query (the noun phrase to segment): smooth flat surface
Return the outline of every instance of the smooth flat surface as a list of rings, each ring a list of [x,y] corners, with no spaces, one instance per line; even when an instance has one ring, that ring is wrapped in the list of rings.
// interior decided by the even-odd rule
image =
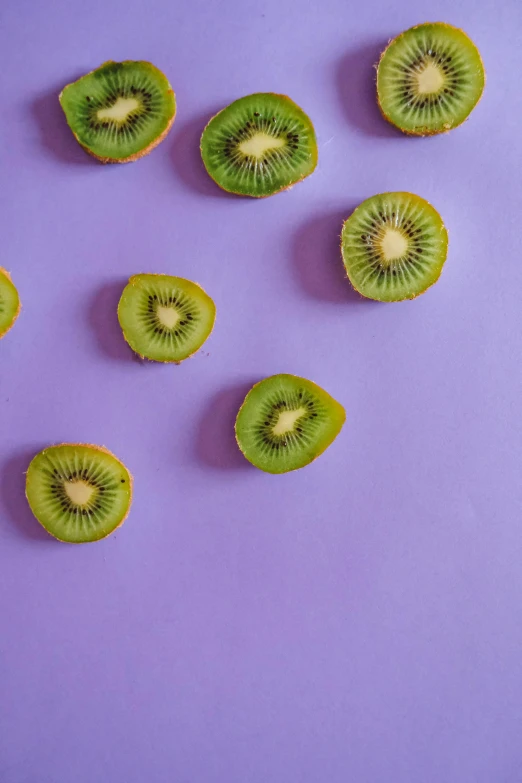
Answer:
[[[11,270],[24,304],[20,320],[0,345],[0,778],[3,783],[516,783],[522,782],[522,486],[521,192],[520,4],[465,0],[349,3],[345,0],[238,2],[109,0],[34,2],[4,0],[1,13],[2,111],[1,264]],[[389,37],[426,19],[446,21],[465,28],[482,52],[489,77],[484,97],[467,124],[445,137],[408,140],[381,120],[373,99],[372,66]],[[290,192],[258,202],[226,196],[205,176],[198,154],[198,136],[211,114],[242,94],[266,90],[287,93],[314,119],[321,148],[317,172]],[[386,190],[410,190],[428,199],[444,217],[451,238],[448,264],[438,285],[412,304],[380,305],[358,301],[344,280],[337,242],[343,219],[363,198]],[[167,73],[177,93],[179,112],[170,137],[144,161],[105,168],[83,154],[66,127],[56,96],[64,84],[107,59],[148,58]],[[106,444],[135,475],[135,504],[125,526],[106,542],[74,548],[50,540],[31,517],[23,496],[23,473],[36,450],[61,440]],[[333,446],[311,467],[287,476],[265,475],[246,464],[234,445],[232,424],[243,395],[253,382],[276,372],[293,372],[316,381],[347,407],[347,425]],[[179,367],[142,365],[129,354],[118,329],[115,306],[127,277],[143,270],[194,278],[216,299],[216,329],[201,353]]]

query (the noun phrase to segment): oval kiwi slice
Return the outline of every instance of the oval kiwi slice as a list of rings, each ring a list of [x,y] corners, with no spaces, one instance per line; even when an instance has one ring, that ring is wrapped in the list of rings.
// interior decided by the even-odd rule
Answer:
[[[258,93],[238,99],[213,117],[204,130],[201,140],[201,151],[204,164],[211,178],[222,188],[228,192],[255,197],[265,197],[289,188],[313,172],[317,164],[318,151],[314,128],[308,116],[287,96],[270,93]]]
[[[447,231],[439,214],[428,202],[418,196],[403,192],[376,195],[364,201],[343,224],[341,249],[344,263],[350,281],[355,289],[365,297],[381,301],[397,301],[414,298],[425,291],[438,280],[447,255],[448,241]]]
[[[151,359],[156,361],[178,363],[194,354],[208,338],[214,326],[216,310],[214,302],[199,285],[183,278],[157,274],[140,274],[132,276],[122,294],[118,307],[118,317],[125,338],[133,350],[143,358]]]
[[[4,269],[0,267],[0,339],[11,329],[19,314],[21,307],[18,291],[14,285],[8,272]]]
[[[72,543],[83,543],[92,542],[105,538],[123,523],[129,512],[132,498],[132,476],[123,464],[109,451],[102,447],[84,444],[62,444],[46,448],[35,456],[29,466],[26,479],[26,495],[33,514],[45,529],[53,536],[62,541]]]
[[[378,102],[384,117],[391,123],[408,134],[424,136],[448,131],[464,122],[480,99],[485,85],[485,73],[479,50],[463,31],[444,23],[425,23],[407,30],[393,40],[382,54],[377,71]]]
[[[88,153],[104,163],[110,162],[121,163],[133,161],[147,154],[163,140],[173,123],[176,109],[175,95],[165,75],[151,63],[143,61],[130,61],[118,62],[108,61],[98,68],[65,87],[59,97],[68,124],[77,140]]]
[[[340,432],[346,417],[344,408],[324,390],[309,380],[289,374],[279,374],[267,378],[256,384],[247,395],[236,419],[235,429],[237,442],[245,457],[258,468],[269,473],[284,473],[306,466],[326,450]]]

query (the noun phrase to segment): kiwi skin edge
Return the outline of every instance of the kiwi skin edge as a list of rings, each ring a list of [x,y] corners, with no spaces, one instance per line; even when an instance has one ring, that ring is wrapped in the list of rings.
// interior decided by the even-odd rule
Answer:
[[[423,290],[411,297],[405,297],[404,299],[387,302],[381,300],[377,300],[367,296],[357,289],[348,274],[343,260],[343,266],[345,270],[347,280],[357,294],[362,298],[374,302],[379,302],[383,304],[392,304],[404,301],[412,301],[425,293],[430,288],[438,282],[442,273],[444,267],[444,263],[436,280],[429,284]],[[446,261],[449,248],[449,234],[443,221],[443,226],[446,233],[447,246]],[[353,215],[361,205],[359,204],[348,216],[343,223]],[[343,259],[342,246],[342,232],[340,238],[341,259]],[[435,209],[431,203],[424,199],[429,205]],[[403,191],[409,195],[415,196],[417,195]]]
[[[299,468],[293,468],[292,470],[281,473],[276,473],[265,470],[262,471],[271,475],[286,475],[287,473],[302,469],[302,467],[306,467],[311,464],[327,450],[332,445],[333,441],[331,441],[323,446],[307,464]],[[236,415],[236,421],[245,404],[249,393],[261,383],[273,376],[267,376],[253,385],[247,394]],[[236,424],[234,424],[234,431],[235,439],[239,449],[250,465],[254,465],[246,455],[240,444],[237,434]],[[338,433],[337,434],[334,439],[335,441],[346,421],[346,409],[336,400],[335,400],[344,413],[344,418]],[[297,378],[302,377],[289,373],[292,377]]]
[[[130,343],[120,322],[120,327],[122,331],[125,341],[131,350],[141,359],[147,361],[165,364],[172,364],[179,366],[182,362],[198,353],[202,346],[201,346],[183,359],[178,361],[168,360],[150,359],[136,351],[135,350]],[[132,285],[133,278],[144,274],[161,276],[162,273],[138,273],[130,278],[128,282]],[[204,342],[211,336],[215,326],[215,316],[211,329]],[[199,283],[191,280],[190,282],[197,286],[208,296],[209,296]],[[118,305],[118,312],[119,310],[119,303]]]
[[[21,310],[21,306],[20,297],[18,297],[19,301],[18,302],[18,307],[14,315],[10,325],[3,331],[0,332],[0,339],[10,331],[13,326],[19,315]],[[0,266],[0,274],[3,274],[12,284],[12,279],[8,271],[4,268]]]
[[[77,545],[81,545],[87,543],[95,543],[108,537],[114,533],[117,529],[121,527],[127,518],[131,510],[133,494],[133,486],[134,478],[126,466],[115,454],[105,447],[92,444],[80,443],[59,443],[52,446],[78,446],[87,447],[94,450],[106,453],[115,459],[119,464],[123,465],[129,476],[129,503],[127,512],[118,525],[109,532],[99,538],[89,542],[72,542],[61,539],[46,528],[34,514],[35,518],[44,530],[52,537],[62,543]],[[27,494],[27,488],[25,492],[29,506],[32,511]],[[37,454],[40,454],[48,449],[44,449]]]
[[[484,85],[480,96],[476,104],[467,116],[455,125],[450,125],[439,131],[426,128],[420,128],[416,131],[406,130],[391,120],[385,113],[381,105],[377,90],[377,103],[382,116],[390,124],[408,136],[423,137],[438,135],[448,132],[458,127],[468,120],[474,110],[482,98],[486,84],[486,72],[482,58],[479,49],[475,45],[484,73]],[[398,35],[394,38],[388,41],[388,44],[380,56],[378,63],[374,66],[377,74],[380,64],[390,45],[400,38],[406,33],[428,24],[436,24],[456,30],[469,38],[469,36],[462,29],[444,22],[434,22],[432,23],[424,22],[409,28]]]
[[[147,155],[157,146],[162,142],[169,132],[175,119],[177,111],[177,101],[176,101],[173,115],[164,131],[145,148],[134,154],[122,159],[117,159],[106,157],[102,157],[97,155],[80,141],[76,133],[71,129],[72,133],[76,140],[85,152],[103,164],[112,163],[126,163],[135,161]],[[116,61],[110,60],[104,62],[97,68],[85,74],[86,77],[103,66],[111,64]],[[61,98],[64,91],[68,87],[75,83],[72,82],[64,86],[58,97],[61,105]],[[155,67],[151,62],[143,61]],[[172,89],[167,92],[174,94]]]
[[[203,130],[200,142],[200,152],[205,169],[212,180],[219,188],[225,192],[240,196],[242,195],[247,198],[255,198],[262,199],[267,198],[282,192],[290,190],[309,176],[314,173],[318,162],[318,150],[317,143],[315,150],[314,167],[309,173],[289,185],[271,193],[259,196],[250,194],[238,194],[224,187],[213,177],[204,164],[203,153],[201,142],[204,132],[213,120],[227,108],[229,104],[211,117],[206,124]],[[290,97],[286,95],[277,93],[271,93],[286,101],[294,103]]]

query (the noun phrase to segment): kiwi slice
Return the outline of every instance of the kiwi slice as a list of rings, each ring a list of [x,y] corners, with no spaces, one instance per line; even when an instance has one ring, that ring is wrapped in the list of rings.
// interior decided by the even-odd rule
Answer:
[[[457,28],[445,23],[425,23],[409,29],[393,39],[381,56],[377,71],[377,88],[379,105],[384,116],[389,122],[408,134],[423,136],[446,132],[464,122],[480,99],[485,85],[485,72],[479,51],[466,34]]]
[[[88,153],[102,162],[123,163],[133,161],[147,154],[163,140],[173,123],[176,109],[175,95],[165,75],[151,63],[143,61],[130,61],[118,62],[108,61],[98,68],[65,87],[60,94],[59,99],[69,125],[76,139]]]
[[[134,351],[141,357],[161,362],[171,362],[178,363],[194,354],[208,338],[214,326],[216,310],[214,302],[199,285],[183,278],[160,274],[139,274],[131,277],[121,296],[118,308],[118,318],[126,340]]]
[[[14,285],[8,272],[0,266],[0,339],[11,329],[19,314],[21,307],[18,291]]]
[[[123,464],[109,451],[102,447],[85,444],[62,444],[46,448],[35,456],[29,466],[26,479],[26,495],[33,514],[45,529],[53,536],[62,541],[72,543],[87,543],[105,538],[124,522],[130,509],[132,496],[132,476]]]
[[[236,419],[235,429],[237,442],[245,457],[258,468],[269,473],[284,473],[304,467],[322,454],[338,435],[345,421],[346,416],[344,408],[324,390],[309,380],[289,374],[279,374],[267,378],[256,384],[247,395]]]
[[[238,99],[213,117],[205,128],[201,140],[201,151],[204,164],[210,176],[220,187],[228,192],[255,197],[265,197],[289,188],[312,173],[317,165],[318,151],[314,128],[308,116],[287,96],[270,93],[258,93]]]
[[[438,280],[447,255],[448,243],[447,231],[439,214],[427,201],[413,194],[402,192],[393,192],[373,196],[358,206],[343,226],[341,247],[344,264],[349,278],[354,288],[365,297],[381,301],[397,301],[414,298],[425,291]]]

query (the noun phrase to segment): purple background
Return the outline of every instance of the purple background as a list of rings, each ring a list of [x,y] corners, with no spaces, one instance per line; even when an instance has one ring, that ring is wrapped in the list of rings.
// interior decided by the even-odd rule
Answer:
[[[522,458],[521,199],[520,3],[468,0],[346,2],[163,0],[93,0],[89,2],[4,0],[2,12],[2,265],[10,269],[23,301],[23,315],[0,345],[0,778],[5,783],[494,783],[522,782]],[[421,21],[445,20],[467,30],[483,54],[489,77],[484,98],[466,125],[444,137],[408,140],[381,120],[373,100],[372,67],[388,38]],[[314,118],[320,145],[319,170],[289,193],[258,201],[226,196],[204,174],[197,150],[204,121],[233,99],[255,91],[286,92]],[[344,280],[337,242],[343,220],[360,200],[386,190],[409,190],[427,198],[441,212],[450,233],[450,255],[440,283],[412,304],[382,305],[358,300]],[[169,138],[149,157],[131,165],[102,167],[89,159],[71,138],[56,98],[61,86],[108,59],[150,59],[167,73],[178,96],[178,116]],[[106,444],[135,474],[135,499],[129,520],[112,538],[93,546],[67,547],[45,536],[25,505],[23,472],[36,450],[60,440]],[[266,476],[245,462],[234,445],[232,420],[249,385],[277,371],[301,374],[320,384],[347,407],[347,425],[333,446],[311,467],[287,476]],[[125,348],[114,313],[125,279],[144,270],[194,278],[216,299],[216,329],[200,353],[179,367],[139,364]]]

